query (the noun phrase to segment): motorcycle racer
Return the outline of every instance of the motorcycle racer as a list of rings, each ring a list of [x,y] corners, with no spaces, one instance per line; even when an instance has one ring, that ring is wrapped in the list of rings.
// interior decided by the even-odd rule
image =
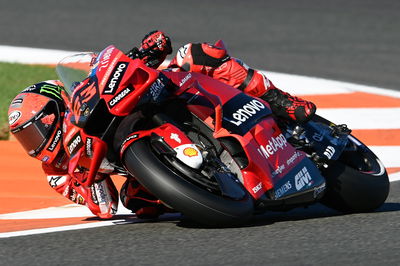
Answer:
[[[85,205],[96,215],[102,218],[110,218],[116,213],[118,205],[118,192],[110,176],[106,173],[99,173],[94,184],[87,188],[74,181],[72,177],[68,175],[68,165],[69,159],[62,145],[62,138],[67,129],[64,123],[64,117],[68,112],[62,99],[63,86],[61,82],[52,80],[38,83],[27,88],[14,98],[9,109],[9,120],[11,132],[24,148],[29,155],[42,161],[42,167],[47,177],[49,185],[59,193],[77,204]],[[177,70],[199,72],[207,75],[244,91],[250,95],[260,97],[268,102],[276,115],[288,119],[304,122],[311,118],[315,111],[315,105],[283,92],[275,87],[263,74],[256,70],[251,69],[239,60],[229,56],[221,41],[220,42],[215,45],[205,43],[199,44],[190,43],[180,48],[169,66]],[[156,217],[167,209],[160,201],[151,194],[133,178],[129,178],[123,185],[120,192],[120,197],[123,205],[134,212],[140,218],[152,218]],[[152,31],[143,38],[140,49],[134,48],[128,52],[128,56],[141,59],[150,67],[157,68],[172,51],[170,39],[162,31]],[[83,170],[76,175],[88,175]]]

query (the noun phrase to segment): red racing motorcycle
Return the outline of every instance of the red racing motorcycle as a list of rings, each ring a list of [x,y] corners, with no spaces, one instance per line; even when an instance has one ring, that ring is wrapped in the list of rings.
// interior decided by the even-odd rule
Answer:
[[[69,173],[73,176],[76,169],[87,171],[84,179],[76,178],[85,187],[94,183],[97,172],[104,172],[132,176],[165,204],[197,222],[214,226],[223,226],[242,223],[250,219],[254,214],[272,210],[282,211],[319,202],[341,211],[361,212],[372,211],[383,204],[389,194],[389,184],[387,172],[378,158],[343,125],[336,125],[318,116],[308,123],[301,125],[288,121],[282,121],[274,117],[268,104],[261,99],[249,96],[234,88],[201,74],[188,72],[160,71],[147,67],[140,59],[132,59],[112,45],[98,54],[84,53],[66,58],[58,64],[57,71],[66,88],[69,113],[66,117],[68,129],[64,137],[64,146],[70,157]]]

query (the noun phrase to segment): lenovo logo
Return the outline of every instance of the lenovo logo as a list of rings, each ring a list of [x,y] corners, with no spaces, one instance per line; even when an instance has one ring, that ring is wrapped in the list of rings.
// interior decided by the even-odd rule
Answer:
[[[265,108],[264,104],[259,101],[255,99],[254,99],[244,105],[233,113],[232,116],[234,120],[229,121],[237,126],[239,126],[240,125],[258,112],[262,109],[266,109]]]
[[[54,150],[59,142],[61,138],[62,131],[59,129],[58,129],[56,134],[51,144],[47,149],[47,150],[51,151],[55,151]]]
[[[109,79],[103,92],[105,94],[114,94],[115,91],[118,87],[127,68],[129,64],[126,62],[119,62],[114,69],[114,70],[111,75],[111,78]]]
[[[82,138],[81,137],[80,133],[79,133],[75,135],[68,144],[67,147],[68,147],[68,151],[70,155],[76,152],[79,148],[83,146]]]

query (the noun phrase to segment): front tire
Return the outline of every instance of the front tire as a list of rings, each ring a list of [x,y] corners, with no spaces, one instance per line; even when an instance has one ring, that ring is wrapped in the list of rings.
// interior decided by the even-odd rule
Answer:
[[[168,205],[181,212],[186,216],[199,223],[211,226],[228,226],[243,223],[251,218],[253,211],[253,200],[245,189],[239,183],[237,188],[243,190],[244,197],[239,199],[234,199],[214,194],[205,189],[195,185],[184,178],[169,166],[161,161],[152,150],[149,141],[143,139],[135,142],[128,148],[124,154],[123,161],[127,169],[138,181],[158,198]]]

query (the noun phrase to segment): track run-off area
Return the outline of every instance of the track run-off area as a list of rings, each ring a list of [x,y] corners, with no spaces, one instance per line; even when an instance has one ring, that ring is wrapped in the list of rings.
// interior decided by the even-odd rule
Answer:
[[[142,222],[120,204],[118,214],[115,219],[105,220],[100,220],[94,217],[86,207],[73,204],[50,188],[42,171],[40,162],[27,156],[18,143],[12,141],[0,141],[0,238],[5,238],[62,231]],[[347,124],[355,136],[368,145],[378,156],[388,170],[391,182],[400,180],[400,161],[397,156],[400,152],[400,92],[386,89],[318,78],[271,72],[265,72],[269,79],[279,88],[292,94],[314,102],[318,108],[317,113],[337,124]],[[30,64],[54,64],[64,57],[76,53],[68,51],[53,50],[6,46],[0,46],[0,61]],[[161,219],[179,219],[179,214],[164,215]],[[124,180],[118,177],[112,177],[118,188]]]

